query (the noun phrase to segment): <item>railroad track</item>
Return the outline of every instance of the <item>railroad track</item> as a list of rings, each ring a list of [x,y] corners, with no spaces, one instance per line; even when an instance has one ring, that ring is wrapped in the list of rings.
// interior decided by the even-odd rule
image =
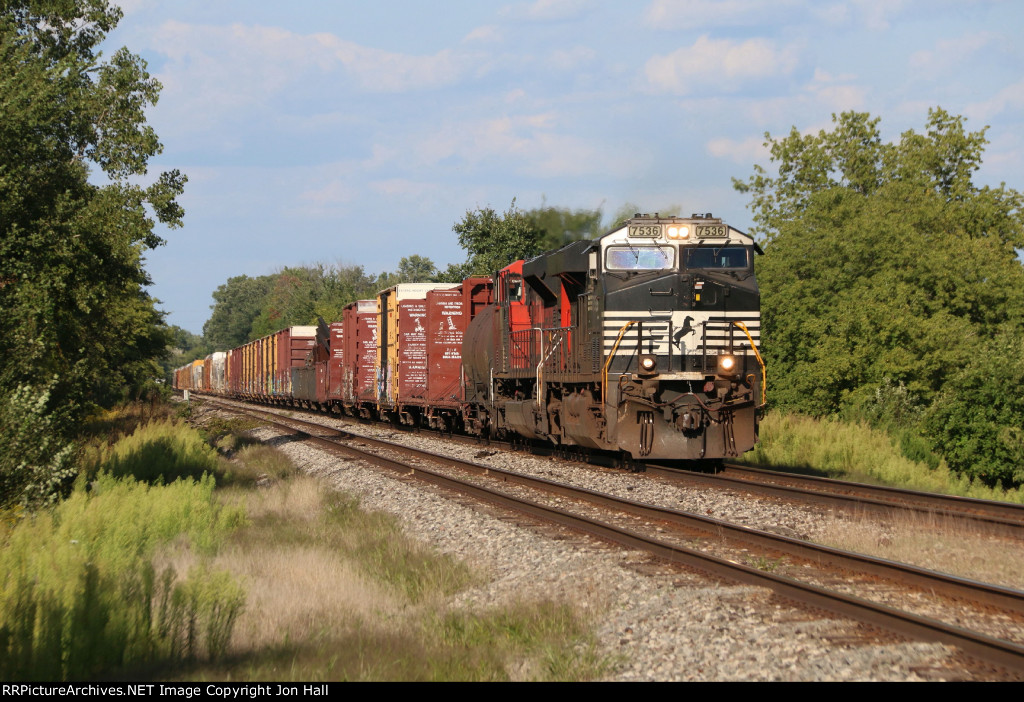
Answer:
[[[645,470],[649,474],[684,483],[705,485],[840,507],[848,509],[889,514],[900,511],[971,522],[996,528],[1002,533],[1024,539],[1024,505],[900,489],[776,471],[735,464],[724,464],[721,473],[698,473],[664,465],[647,465]]]
[[[725,462],[719,472],[696,472],[678,467],[651,463],[635,463],[633,468],[651,476],[691,485],[702,485],[781,498],[811,504],[825,505],[862,513],[868,512],[888,516],[904,512],[989,526],[1002,535],[1024,540],[1024,505],[865,484]],[[487,444],[496,448],[532,450],[544,455],[559,456],[547,445],[542,446],[493,440]],[[478,438],[455,434],[445,436],[450,440],[478,448],[482,445]],[[615,457],[601,456],[587,461],[608,466],[616,465]],[[413,431],[407,427],[388,425],[394,430]],[[357,420],[332,416],[343,421]]]
[[[688,534],[697,532],[736,544],[790,557],[829,574],[825,579],[837,580],[836,573],[859,573],[858,589],[871,579],[881,578],[902,588],[913,587],[920,592],[941,593],[960,613],[967,604],[976,610],[979,621],[994,615],[1019,621],[1024,610],[1024,593],[936,572],[830,548],[693,514],[649,505],[544,479],[515,473],[364,436],[354,436],[339,430],[267,411],[227,406],[232,409],[258,415],[290,432],[301,432],[318,445],[485,501],[635,549],[641,549],[667,561],[684,565],[727,580],[767,587],[783,597],[913,638],[950,644],[982,660],[1024,676],[1024,645],[843,592],[736,562],[727,550],[719,555],[686,547],[660,533],[667,525]],[[591,505],[588,515],[552,502],[564,500]],[[529,497],[509,491],[510,484],[532,491]],[[452,469],[475,476],[468,480],[450,474]],[[536,490],[547,496],[538,498]]]

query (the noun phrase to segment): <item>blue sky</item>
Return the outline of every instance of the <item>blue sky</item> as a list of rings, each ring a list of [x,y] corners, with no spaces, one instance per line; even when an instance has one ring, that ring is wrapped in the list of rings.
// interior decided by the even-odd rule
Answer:
[[[267,274],[289,264],[362,264],[369,273],[395,269],[402,256],[423,254],[440,267],[465,258],[450,227],[470,209],[487,205],[504,212],[514,197],[525,210],[545,203],[570,208],[602,208],[607,218],[628,201],[649,212],[676,204],[684,212],[713,212],[743,230],[751,223],[746,197],[732,190],[731,177],[747,178],[756,162],[768,166],[762,135],[828,128],[832,113],[853,109],[879,117],[886,140],[924,126],[929,106],[965,116],[970,130],[988,127],[989,146],[976,182],[1023,189],[1024,133],[1024,4],[1013,0],[646,0],[530,0],[518,2],[396,0],[267,2],[263,0],[122,0],[125,18],[108,40],[106,54],[123,45],[144,58],[165,89],[149,117],[165,147],[150,173],[177,167],[188,175],[184,228],[161,232],[168,243],[147,255],[147,266],[169,322],[198,333],[209,316],[213,290],[230,276]]]

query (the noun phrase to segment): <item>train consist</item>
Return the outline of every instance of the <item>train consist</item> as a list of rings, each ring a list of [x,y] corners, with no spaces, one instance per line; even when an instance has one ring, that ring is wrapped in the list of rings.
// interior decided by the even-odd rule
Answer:
[[[708,214],[686,218],[637,215],[595,241],[576,241],[560,249],[509,265],[491,278],[472,277],[455,284],[425,283],[400,284],[348,306],[339,322],[293,327],[175,370],[174,387],[263,402],[286,404],[485,436],[518,436],[555,445],[618,452],[628,459],[693,460],[733,457],[754,447],[764,395],[764,366],[759,352],[760,312],[753,257],[761,251],[752,238]]]

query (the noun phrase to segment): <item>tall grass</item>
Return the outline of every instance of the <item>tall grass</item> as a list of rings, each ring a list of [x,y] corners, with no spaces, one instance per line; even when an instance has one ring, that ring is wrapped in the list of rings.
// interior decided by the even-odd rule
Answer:
[[[198,433],[179,423],[167,419],[144,424],[106,450],[98,449],[93,455],[94,465],[91,472],[105,471],[116,477],[130,476],[137,480],[152,483],[169,483],[181,478],[201,479],[205,474],[214,475],[222,468],[216,451],[208,445]]]
[[[151,561],[158,547],[178,538],[201,552],[211,552],[229,530],[244,520],[240,511],[219,508],[213,497],[214,481],[211,475],[198,481],[180,480],[165,486],[154,486],[102,473],[87,490],[82,480],[68,499],[51,510],[26,518],[8,531],[0,558],[0,678],[7,680],[79,680],[146,663],[182,657],[215,656],[221,653],[244,600],[241,590],[230,578],[195,568],[180,580],[171,568],[158,573]]]
[[[244,509],[222,507],[214,495],[219,456],[190,428],[167,420],[148,422],[112,445],[94,440],[86,453],[87,465],[69,498],[50,509],[4,521],[0,554],[0,680],[84,680],[162,661],[216,657],[224,653],[245,598],[234,578],[204,565],[230,532],[246,522]],[[158,552],[172,544],[195,554],[192,565],[183,573],[156,565]]]
[[[252,524],[236,532],[215,563],[244,575],[252,608],[240,617],[230,660],[205,664],[187,674],[193,678],[295,681],[326,680],[577,680],[600,676],[609,665],[609,658],[599,654],[588,622],[569,603],[527,602],[482,611],[452,610],[445,597],[481,579],[465,565],[404,534],[394,516],[362,510],[356,497],[337,493],[307,476],[297,475],[267,483],[261,490],[231,489],[231,499],[245,500]]]
[[[758,465],[802,469],[832,477],[970,497],[1024,503],[1024,490],[994,488],[952,473],[944,462],[930,457],[914,460],[906,457],[907,449],[905,436],[894,437],[884,431],[872,428],[863,422],[852,422],[833,419],[816,419],[799,415],[774,412],[766,416],[760,426],[760,440],[755,449],[742,457],[742,462]]]

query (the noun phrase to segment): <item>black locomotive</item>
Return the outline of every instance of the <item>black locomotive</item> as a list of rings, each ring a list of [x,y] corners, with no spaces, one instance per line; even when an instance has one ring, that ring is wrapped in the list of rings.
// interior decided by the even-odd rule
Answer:
[[[761,251],[752,238],[708,214],[686,218],[637,215],[595,241],[577,241],[560,249],[506,267],[496,275],[495,302],[470,322],[463,344],[465,383],[464,423],[467,430],[478,434],[519,435],[560,445],[619,451],[633,459],[692,460],[735,456],[754,447],[764,395],[764,366],[759,352],[760,312],[753,257]]]

